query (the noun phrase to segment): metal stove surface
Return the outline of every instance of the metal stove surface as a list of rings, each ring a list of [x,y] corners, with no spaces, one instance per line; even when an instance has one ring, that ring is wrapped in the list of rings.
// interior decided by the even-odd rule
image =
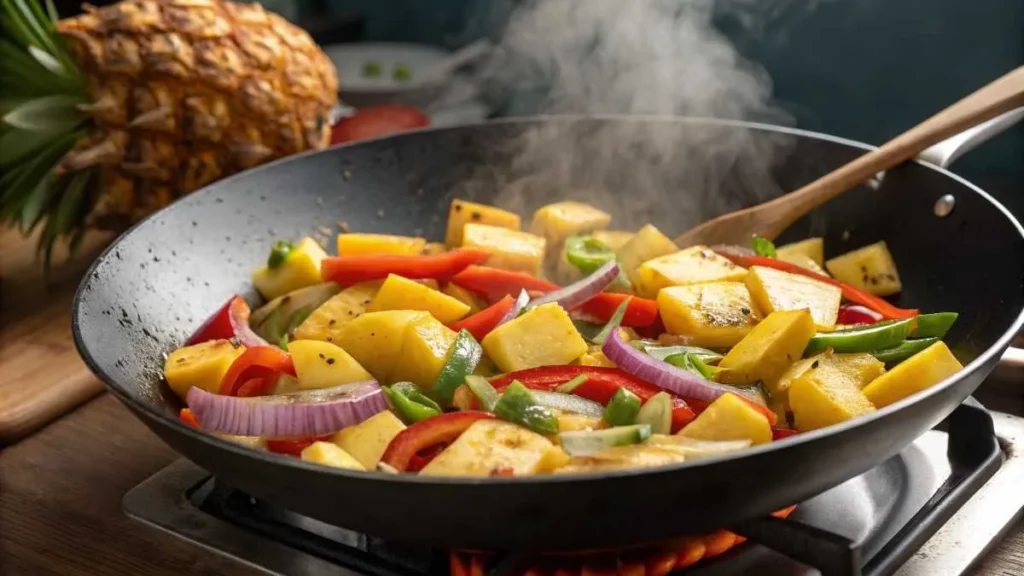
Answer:
[[[746,543],[720,557],[699,563],[686,573],[704,576],[724,574],[808,575],[824,573],[890,574],[931,576],[962,574],[1004,534],[1024,508],[1024,418],[991,412],[996,441],[988,436],[992,454],[985,453],[984,442],[952,442],[947,432],[931,430],[897,456],[870,471],[799,505],[788,521],[755,521],[732,529],[761,544]],[[401,546],[284,511],[218,484],[205,470],[181,459],[128,492],[123,505],[127,515],[273,575],[407,575],[447,573],[447,556],[441,551]],[[953,418],[949,429],[965,429],[977,436],[977,421],[967,418],[958,427]],[[766,544],[821,567],[820,571],[762,545]],[[953,431],[955,437],[968,433]]]

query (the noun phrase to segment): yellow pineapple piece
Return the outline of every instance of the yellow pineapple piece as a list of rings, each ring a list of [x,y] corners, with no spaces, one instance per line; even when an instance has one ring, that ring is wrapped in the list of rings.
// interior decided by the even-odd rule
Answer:
[[[799,266],[817,274],[828,277],[830,275],[811,258],[801,253],[794,253],[783,256],[776,256],[780,260]]]
[[[678,433],[680,436],[709,441],[748,440],[755,445],[772,441],[771,426],[766,416],[732,393],[728,393],[721,396],[713,402],[691,422]]]
[[[723,383],[737,385],[747,385],[759,382],[772,386],[789,366],[800,359],[809,341],[816,333],[813,320],[809,312],[805,310],[774,312],[768,315],[731,349],[719,363],[718,379]]]
[[[447,247],[444,243],[434,242],[428,242],[424,247],[421,254],[428,255],[440,254],[447,251]]]
[[[546,243],[544,238],[528,233],[489,225],[470,223],[463,227],[463,247],[474,247],[488,250],[491,254],[486,263],[489,266],[514,271],[525,272],[538,277],[542,273]]]
[[[469,306],[469,313],[473,314],[489,306],[486,301],[472,292],[454,283],[447,283],[443,290],[444,294],[452,297]]]
[[[496,470],[511,469],[514,475],[531,475],[542,471],[542,467],[553,445],[547,438],[517,425],[492,418],[475,422],[453,442],[421,470],[420,474],[428,476],[489,476]]]
[[[301,460],[339,468],[365,471],[366,469],[358,460],[341,448],[333,443],[322,441],[317,441],[303,449],[300,456]]]
[[[716,348],[730,348],[738,342],[761,320],[761,316],[753,302],[745,285],[739,282],[714,282],[705,284],[669,287],[661,290],[657,298],[660,315],[669,333],[691,336],[693,345]]]
[[[611,221],[611,215],[595,207],[585,203],[573,201],[563,201],[544,206],[535,211],[530,225],[529,232],[546,239],[548,245],[554,250],[560,250],[564,242],[568,237],[587,233],[607,227]]]
[[[825,265],[836,279],[859,289],[881,296],[886,296],[898,293],[903,289],[895,262],[884,240],[828,260]]]
[[[164,377],[171,389],[180,397],[184,399],[191,387],[196,386],[209,392],[219,393],[221,381],[235,359],[245,351],[245,347],[226,340],[213,340],[180,348],[171,353],[164,362]]]
[[[417,255],[422,252],[426,244],[426,240],[422,238],[380,234],[356,233],[346,233],[337,235],[337,251],[339,256],[347,256],[381,254]]]
[[[807,431],[838,423],[876,409],[860,390],[884,372],[884,364],[867,353],[847,354],[835,354],[828,352],[797,362],[782,376],[774,387],[770,387],[773,399],[787,402],[794,415],[796,426],[799,430]]]
[[[864,394],[877,408],[882,408],[930,387],[959,371],[963,367],[944,342],[939,341],[899,364],[883,375],[875,379],[863,389]]]
[[[385,281],[368,307],[366,311],[399,310],[418,310],[427,312],[443,323],[449,324],[460,319],[470,311],[470,307],[457,299],[442,293],[430,287],[415,281],[391,274]]]
[[[822,237],[812,237],[799,242],[793,243],[778,247],[776,257],[781,260],[797,263],[788,258],[798,256],[802,256],[809,259],[815,263],[819,269],[824,265],[824,245]]]
[[[683,250],[649,260],[641,264],[636,272],[637,282],[636,287],[639,294],[646,297],[655,298],[660,290],[672,286],[680,286],[720,281],[738,281],[744,278],[747,271],[704,246],[694,246]]]
[[[819,330],[832,331],[835,327],[842,295],[840,288],[808,277],[759,266],[751,268],[745,279],[746,286],[759,309],[766,313],[791,310],[808,310]]]
[[[312,389],[327,388],[344,384],[369,380],[373,377],[344,350],[331,343],[315,340],[296,340],[288,343],[288,350],[294,362],[299,389]]]
[[[642,228],[628,241],[622,247],[616,251],[622,268],[635,288],[640,281],[637,274],[640,266],[645,262],[678,251],[678,248],[673,241],[652,225],[648,224]]]
[[[270,300],[298,289],[321,283],[320,266],[321,262],[327,255],[321,246],[311,238],[305,237],[296,245],[282,265],[272,270],[265,264],[252,273],[252,282],[263,297]]]
[[[448,353],[457,336],[455,332],[431,316],[424,316],[410,321],[402,338],[401,352],[389,377],[389,382],[410,381],[427,390],[431,389],[446,361]]]
[[[598,349],[597,351],[589,352],[579,357],[579,364],[585,366],[611,367],[613,368],[617,366]]]
[[[331,438],[332,442],[350,454],[367,470],[372,470],[376,468],[391,441],[406,427],[391,411],[385,410],[367,419],[360,423],[346,428],[338,432]]]
[[[344,323],[337,332],[334,342],[350,355],[381,383],[388,382],[391,374],[397,367],[403,364],[402,351],[406,330],[412,322],[430,317],[428,313],[420,311],[397,310],[393,311],[368,312],[351,321]]]
[[[637,235],[633,232],[614,230],[596,230],[590,235],[596,240],[608,246],[614,251],[618,251]]]
[[[363,314],[382,285],[384,281],[371,281],[353,285],[343,290],[315,309],[293,333],[294,338],[298,340],[309,339],[331,342],[336,341],[343,325]]]
[[[483,224],[518,231],[521,226],[520,217],[516,214],[491,206],[456,199],[451,202],[445,243],[450,247],[456,247],[463,246],[463,234],[464,228],[467,223]]]
[[[505,373],[540,366],[568,364],[588,352],[587,344],[577,331],[566,311],[555,303],[548,303],[534,308],[493,330],[482,340],[481,344],[487,356]]]

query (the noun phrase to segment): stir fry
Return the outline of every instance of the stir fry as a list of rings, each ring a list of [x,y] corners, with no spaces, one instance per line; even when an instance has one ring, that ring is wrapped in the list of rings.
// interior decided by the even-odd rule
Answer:
[[[612,216],[583,202],[557,202],[536,211],[526,232],[518,215],[490,206],[455,199],[451,206],[445,243],[394,235],[346,233],[337,236],[337,256],[329,256],[313,238],[273,243],[265,264],[252,273],[253,285],[266,302],[255,310],[235,295],[164,362],[167,385],[188,404],[180,418],[198,429],[256,448],[346,469],[448,476],[511,476],[574,473],[659,466],[722,455],[850,420],[902,400],[947,378],[963,367],[941,340],[957,319],[955,312],[927,313],[897,307],[882,298],[901,291],[900,275],[884,240],[825,261],[823,239],[813,238],[780,247],[755,236],[749,246],[678,246],[652,224],[633,232],[610,230]]]

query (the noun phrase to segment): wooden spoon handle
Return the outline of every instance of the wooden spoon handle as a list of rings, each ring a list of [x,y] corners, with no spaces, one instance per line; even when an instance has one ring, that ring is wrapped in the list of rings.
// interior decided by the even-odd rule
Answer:
[[[793,192],[767,203],[775,217],[762,233],[769,238],[776,237],[794,222],[818,206],[856,186],[878,173],[898,165],[916,156],[925,149],[954,135],[1011,110],[1024,105],[1024,66],[1021,66],[980,89],[874,150]]]

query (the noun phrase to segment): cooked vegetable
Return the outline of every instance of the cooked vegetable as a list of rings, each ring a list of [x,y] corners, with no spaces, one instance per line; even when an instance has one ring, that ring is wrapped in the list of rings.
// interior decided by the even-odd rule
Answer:
[[[279,240],[273,244],[266,264],[269,269],[274,270],[282,266],[295,248],[292,242],[284,240]]]
[[[825,353],[806,360],[801,363],[804,369],[788,383],[788,400],[798,430],[807,431],[838,423],[876,409],[860,389],[884,372],[883,364],[867,354],[837,354]]]
[[[383,281],[377,280],[368,282],[356,284],[340,291],[318,307],[293,331],[293,338],[300,339],[321,340],[335,343],[340,336],[344,324],[362,315],[382,285]],[[338,285],[333,282],[325,285]]]
[[[781,246],[777,248],[775,257],[780,260],[789,262],[793,262],[792,257],[796,256],[806,258],[814,262],[819,269],[824,265],[824,243],[822,238],[818,237],[814,237],[802,241]]]
[[[460,330],[456,338],[449,349],[444,363],[431,390],[431,394],[440,400],[443,405],[450,405],[456,389],[466,381],[467,376],[471,375],[476,368],[483,354],[482,347],[469,331]]]
[[[321,283],[294,291],[274,299],[251,313],[249,320],[250,325],[254,327],[261,333],[265,330],[264,325],[275,312],[279,314],[283,324],[288,325],[295,319],[301,310],[307,309],[311,312],[322,305],[340,291],[340,287],[334,283]]]
[[[375,255],[327,257],[321,261],[321,274],[324,281],[332,281],[342,285],[349,285],[372,280],[384,279],[393,274],[410,279],[431,279],[446,281],[469,266],[482,263],[489,257],[489,253],[483,250],[472,248],[462,248],[441,254],[412,256],[391,254]]]
[[[723,355],[715,351],[693,346],[659,346],[644,344],[641,349],[649,355],[660,360],[664,360],[671,355],[684,354],[695,356],[699,358],[706,364],[712,364],[720,361],[723,357]]]
[[[491,306],[457,322],[450,324],[450,328],[457,331],[467,330],[477,341],[481,340],[503,321],[516,305],[516,300],[507,295]]]
[[[218,393],[227,396],[259,396],[269,393],[275,382],[277,374],[282,373],[295,375],[295,368],[291,356],[277,348],[268,346],[260,346],[247,349],[235,359],[220,381]]]
[[[777,251],[775,245],[770,240],[754,234],[751,239],[752,250],[758,255],[773,258],[777,258]]]
[[[446,324],[459,320],[469,312],[469,306],[450,296],[444,294],[420,283],[393,274],[388,276],[372,301],[365,309],[369,312],[391,310],[418,310],[430,313],[434,318]]]
[[[383,393],[376,382],[371,381],[285,395],[244,398],[209,393],[195,386],[187,394],[187,402],[203,430],[246,436],[312,436],[326,434],[360,422],[388,408]]]
[[[618,307],[612,317],[608,322],[594,337],[590,339],[594,344],[603,345],[612,331],[618,331],[624,317],[628,308],[630,299],[626,298]]]
[[[604,420],[612,426],[626,426],[634,424],[641,406],[641,402],[638,397],[624,388],[619,388],[615,393],[604,410],[603,416]]]
[[[327,342],[312,340],[297,340],[288,345],[298,383],[300,389],[326,388],[361,381],[371,380],[372,376],[347,353],[339,347]]]
[[[910,333],[910,337],[917,338],[943,338],[955,322],[958,317],[958,313],[952,312],[943,312],[941,313],[924,314],[917,316],[914,320],[913,328]]]
[[[654,435],[648,439],[647,444],[668,447],[683,454],[687,460],[692,460],[719,456],[744,449],[752,445],[751,440],[724,440],[720,441],[702,440],[680,435]]]
[[[391,412],[385,410],[374,415],[355,425],[346,427],[332,437],[331,441],[353,456],[368,470],[375,470],[390,442],[407,427]]]
[[[840,307],[837,320],[837,324],[846,326],[874,324],[883,320],[883,316],[879,313],[864,306],[858,305],[843,304]]]
[[[535,308],[550,303],[556,303],[567,311],[582,305],[606,289],[617,277],[619,273],[618,263],[611,260],[600,267],[588,276],[570,285],[547,293],[533,300],[528,304],[527,308]]]
[[[587,380],[588,376],[585,374],[581,374],[574,377],[566,383],[562,384],[555,388],[555,392],[566,394],[571,394],[581,385]]]
[[[470,375],[465,378],[465,384],[477,399],[482,409],[488,412],[493,412],[500,396],[498,392],[485,378],[474,375]]]
[[[871,351],[871,354],[878,360],[887,364],[896,364],[926,349],[940,339],[934,338],[909,339],[894,347],[878,350]]]
[[[587,473],[614,470],[657,467],[684,461],[686,456],[681,452],[668,447],[642,443],[623,446],[611,447],[589,455],[573,456],[567,464],[555,471],[560,474],[579,473]]]
[[[464,225],[462,247],[487,251],[490,255],[486,261],[487,265],[496,268],[527,273],[535,276],[540,275],[543,268],[546,242],[543,237],[528,233],[496,226],[474,223]]]
[[[761,315],[754,303],[746,286],[740,282],[712,282],[704,284],[671,287],[661,290],[657,298],[661,318],[669,332],[688,336],[694,345],[725,348],[735,345],[761,320]]]
[[[528,310],[522,315],[498,327],[485,337],[481,343],[487,356],[503,371],[510,372],[540,366],[567,364],[588,351],[586,343],[576,330],[565,310],[557,304],[550,303]]]
[[[682,436],[703,440],[715,441],[748,440],[755,445],[771,441],[772,437],[771,425],[763,412],[757,410],[734,394],[722,394],[678,434]]]
[[[302,452],[304,450],[316,442],[328,440],[329,436],[326,435],[322,436],[275,438],[267,439],[264,441],[265,447],[269,452],[301,458]],[[227,439],[243,439],[260,438],[258,437],[236,436],[231,435],[217,434],[217,436]]]
[[[746,270],[704,246],[695,246],[643,262],[636,271],[635,285],[640,296],[656,297],[659,291],[670,286],[680,286],[710,282],[741,281],[746,275]]]
[[[344,256],[386,254],[413,255],[421,254],[426,244],[426,240],[422,238],[380,234],[353,233],[338,234],[336,242],[338,256]]]
[[[677,251],[678,247],[670,239],[654,226],[648,224],[643,227],[627,242],[618,250],[619,258],[623,268],[634,287],[639,288],[638,268],[645,262]]]
[[[797,310],[808,310],[819,330],[832,330],[835,326],[842,294],[839,288],[804,276],[780,271],[770,268],[756,266],[751,268],[745,279],[746,286],[758,308],[767,314],[778,311]]]
[[[652,435],[651,425],[643,424],[636,425],[622,426],[602,430],[561,432],[558,437],[559,443],[566,452],[572,456],[582,456],[591,455],[616,446],[624,446],[641,443]]]
[[[589,236],[572,236],[565,240],[564,252],[566,260],[584,274],[591,274],[603,265],[617,257],[611,247]]]
[[[470,313],[474,314],[488,308],[488,302],[476,294],[454,283],[450,282],[444,286],[442,291],[446,294],[462,302],[470,307]],[[441,248],[443,253],[443,244]]]
[[[562,393],[557,391],[551,392],[539,390],[530,390],[531,395],[538,404],[557,411],[586,416],[599,419],[604,415],[605,409],[601,404],[570,393]]]
[[[431,318],[427,312],[398,310],[392,311],[366,313],[342,325],[332,341],[347,352],[379,381],[390,382],[389,378],[400,362],[407,329],[414,321]]]
[[[466,224],[471,222],[504,228],[511,230],[520,230],[521,224],[520,217],[516,214],[490,206],[456,199],[452,201],[448,217],[448,224],[445,243],[450,247],[458,247],[463,245],[463,231]]]
[[[376,78],[381,76],[383,72],[383,65],[379,61],[369,60],[364,63],[362,69],[362,75],[371,78]]]
[[[718,374],[719,380],[724,383],[740,385],[748,385],[761,382],[771,386],[788,367],[801,357],[809,341],[815,334],[815,327],[809,311],[804,310],[772,312],[728,352],[718,365],[722,370]]]
[[[830,349],[836,352],[865,352],[893,347],[904,341],[910,333],[913,325],[913,319],[880,322],[869,326],[853,328],[827,333],[820,333],[811,338],[803,355],[812,355]]]
[[[866,386],[863,390],[866,397],[878,408],[882,408],[935,385],[958,371],[963,367],[943,341],[938,341],[927,348],[899,364]]]
[[[497,471],[505,470],[507,475],[526,475],[546,472],[554,461],[563,460],[558,455],[561,451],[545,437],[513,424],[496,420],[476,421],[436,457],[420,471],[421,475],[468,476],[492,476]]]
[[[666,357],[664,361],[672,365],[696,374],[705,379],[710,380],[714,380],[717,373],[717,369],[704,363],[700,356],[685,353],[683,354],[677,354]]]
[[[219,391],[222,380],[237,358],[247,351],[245,347],[223,339],[204,341],[200,343],[182,347],[172,352],[164,362],[164,377],[172,391],[180,397],[185,398],[189,390],[195,386],[211,392]]]
[[[460,412],[446,413],[417,423],[401,431],[390,443],[381,458],[381,462],[400,472],[404,471],[408,468],[410,461],[417,453],[432,447],[453,442],[474,423],[480,420],[494,418],[493,414],[482,412],[462,411]]]
[[[407,423],[414,423],[441,414],[441,408],[432,400],[425,395],[414,385],[408,382],[401,382],[388,387],[382,388],[391,406],[403,421]]]
[[[545,237],[555,256],[560,251],[565,240],[571,236],[581,235],[607,227],[611,221],[611,215],[588,204],[572,201],[564,201],[547,205],[539,209],[534,213],[529,230],[533,234]]]
[[[256,270],[252,275],[253,284],[263,297],[267,299],[273,299],[298,289],[321,283],[320,265],[327,255],[319,244],[311,238],[305,237],[299,243],[287,251],[287,257],[274,268],[266,265]],[[276,259],[272,254],[270,259]]]
[[[838,280],[861,290],[880,296],[885,296],[895,294],[901,291],[902,287],[897,268],[885,242],[881,241],[828,260],[825,264],[826,269]]]
[[[591,238],[608,246],[613,250],[617,252],[635,236],[633,232],[614,230],[596,230],[591,233]]]
[[[364,471],[366,470],[358,460],[344,450],[333,443],[321,441],[316,441],[301,451],[301,460],[339,468]]]
[[[494,414],[503,420],[518,424],[540,434],[554,434],[558,432],[558,421],[553,412],[549,409],[537,403],[527,388],[518,382],[514,382],[504,390],[494,407]]]
[[[433,388],[446,364],[449,353],[458,338],[458,334],[445,326],[432,316],[426,315],[411,320],[405,330],[400,347],[400,354],[392,361],[395,365],[388,376],[388,382],[410,381],[433,394]]]
[[[636,423],[649,425],[653,434],[669,434],[672,429],[672,412],[673,408],[671,396],[665,392],[659,392],[645,402],[637,414]]]

